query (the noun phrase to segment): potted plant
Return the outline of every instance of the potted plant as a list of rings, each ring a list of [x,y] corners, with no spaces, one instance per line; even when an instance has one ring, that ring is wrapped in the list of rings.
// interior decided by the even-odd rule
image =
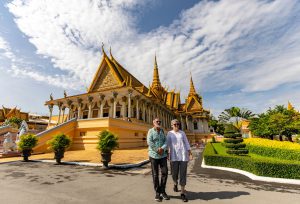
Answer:
[[[28,157],[31,155],[32,151],[33,148],[37,145],[38,139],[35,135],[31,134],[25,134],[21,136],[20,137],[20,141],[18,143],[18,148],[19,150],[22,154],[23,159],[26,163],[28,161]]]
[[[100,133],[98,136],[99,142],[98,140],[97,149],[101,151],[102,162],[105,167],[108,167],[108,164],[111,160],[112,151],[119,147],[118,138],[118,137],[109,131],[105,130],[101,132]]]
[[[56,135],[50,140],[46,143],[51,146],[49,148],[54,151],[54,159],[56,159],[57,164],[61,164],[61,159],[64,158],[64,154],[67,148],[70,147],[71,143],[71,139],[67,136],[65,134],[61,133],[61,134]]]

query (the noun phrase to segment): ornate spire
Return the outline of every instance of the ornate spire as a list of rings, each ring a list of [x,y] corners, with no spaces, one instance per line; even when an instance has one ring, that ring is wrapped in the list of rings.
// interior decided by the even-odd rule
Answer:
[[[152,87],[160,87],[161,85],[159,77],[157,62],[156,57],[156,53],[155,55],[154,70],[153,74],[153,78]]]
[[[294,108],[292,104],[291,104],[289,100],[288,103],[287,109],[289,110],[293,110]]]
[[[192,95],[196,95],[197,94],[194,86],[192,76],[190,72],[190,87],[189,96]]]

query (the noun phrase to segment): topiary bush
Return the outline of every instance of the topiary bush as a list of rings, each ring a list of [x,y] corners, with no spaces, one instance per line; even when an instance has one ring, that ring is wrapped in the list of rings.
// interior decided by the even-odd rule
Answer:
[[[64,153],[66,150],[66,149],[70,147],[71,143],[71,139],[66,135],[62,133],[55,136],[50,140],[46,143],[51,146],[49,148],[54,151],[54,159],[56,159],[57,164],[61,164],[61,159],[64,158]]]
[[[38,142],[38,138],[35,135],[31,134],[23,134],[25,135],[21,135],[20,138],[19,142],[17,143],[19,152],[22,152],[23,160],[27,162],[28,161],[28,157],[31,155],[32,151],[32,149],[36,146]]]
[[[66,135],[62,133],[61,134],[55,135],[52,139],[47,142],[48,146],[49,144],[50,146],[49,148],[54,151],[65,151],[69,146],[70,148],[71,143],[71,139]]]
[[[246,144],[242,143],[243,141],[242,136],[235,128],[231,126],[227,126],[225,130],[224,137],[224,146],[227,148],[229,148],[225,151],[229,154],[242,155],[248,154],[248,150],[246,148],[245,150]]]
[[[114,150],[119,147],[118,138],[118,137],[109,131],[105,130],[101,132],[100,133],[98,136],[99,142],[98,140],[97,149],[104,153],[108,153]]]

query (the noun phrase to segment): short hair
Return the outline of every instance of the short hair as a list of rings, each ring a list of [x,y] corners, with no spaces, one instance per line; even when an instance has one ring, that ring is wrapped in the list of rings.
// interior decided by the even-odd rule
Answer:
[[[153,120],[153,122],[158,119],[159,121],[159,117],[155,117]]]
[[[171,122],[171,125],[174,125],[176,123],[180,123],[177,119],[173,119]]]

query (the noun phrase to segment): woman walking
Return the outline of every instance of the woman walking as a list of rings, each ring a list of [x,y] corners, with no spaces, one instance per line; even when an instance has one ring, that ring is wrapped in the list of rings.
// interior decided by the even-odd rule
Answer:
[[[191,150],[190,145],[187,139],[186,135],[183,131],[179,129],[180,125],[180,122],[176,119],[175,119],[171,121],[172,129],[174,130],[169,131],[167,135],[167,143],[169,151],[169,158],[171,162],[172,175],[173,183],[174,181],[174,186],[173,188],[174,192],[178,192],[178,178],[180,175],[179,183],[181,187],[181,198],[184,202],[188,201],[185,190],[187,175],[187,164],[191,157]]]

